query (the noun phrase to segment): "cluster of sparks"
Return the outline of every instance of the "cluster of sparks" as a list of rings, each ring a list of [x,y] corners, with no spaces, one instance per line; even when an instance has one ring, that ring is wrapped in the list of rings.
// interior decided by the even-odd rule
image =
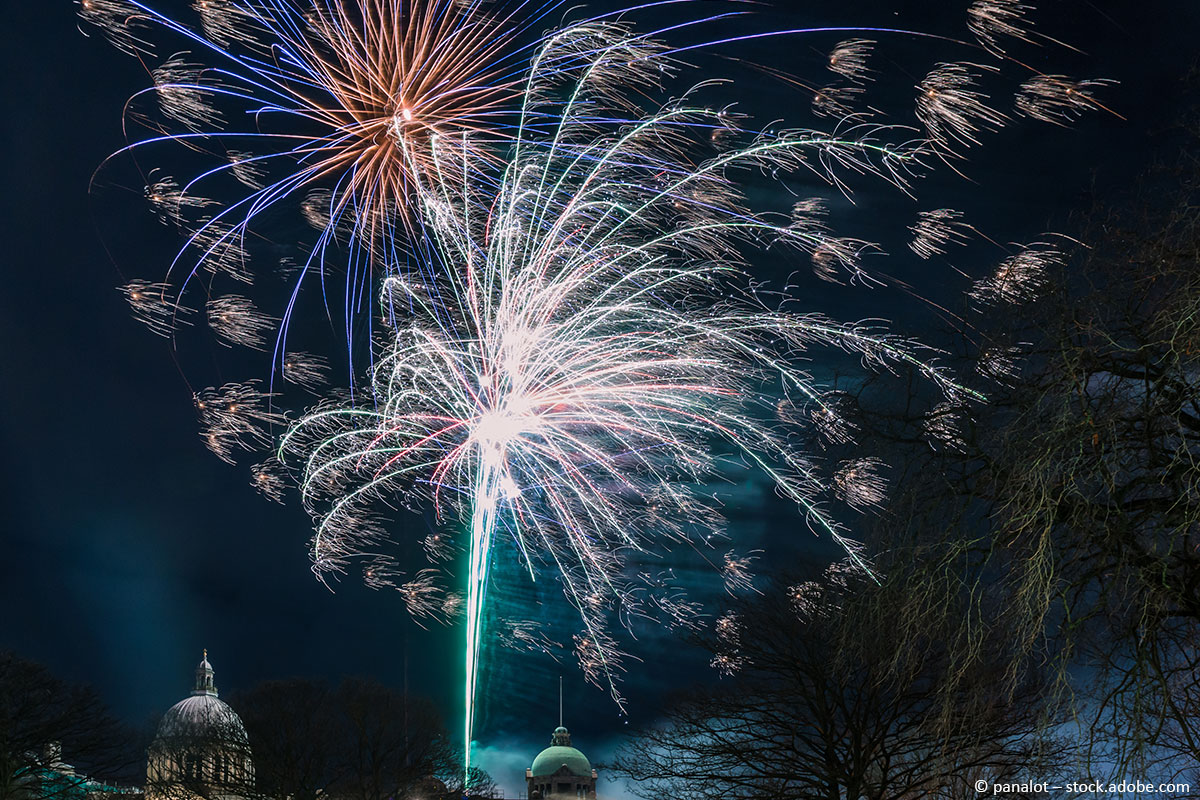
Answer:
[[[548,133],[522,133],[493,196],[446,184],[443,195],[427,197],[431,231],[446,262],[429,277],[391,276],[380,293],[393,334],[373,373],[373,405],[330,404],[303,417],[282,440],[285,459],[303,459],[303,498],[319,519],[314,551],[318,569],[338,571],[378,543],[359,523],[365,510],[398,499],[469,530],[467,704],[473,705],[493,548],[506,543],[531,572],[552,564],[583,624],[575,649],[588,678],[616,692],[620,656],[606,619],[623,592],[623,554],[666,542],[700,547],[693,524],[713,515],[698,492],[722,457],[759,471],[802,510],[813,529],[833,537],[866,570],[845,530],[822,506],[823,484],[793,428],[810,415],[837,416],[817,383],[799,366],[801,354],[818,345],[836,345],[874,364],[910,364],[959,402],[971,395],[931,363],[916,359],[917,346],[864,326],[839,324],[818,315],[772,309],[745,291],[737,245],[764,240],[808,254],[851,254],[800,206],[791,218],[775,219],[746,211],[728,173],[737,168],[824,170],[821,157],[897,176],[918,153],[881,144],[874,136],[843,138],[802,131],[756,136],[699,160],[703,134],[719,128],[741,137],[719,113],[684,100],[644,113],[610,92],[610,86],[645,85],[657,76],[656,46],[606,24],[572,27],[546,43],[544,56],[563,63],[571,52],[590,55],[578,73],[532,71],[521,121],[557,117]],[[750,557],[729,553],[720,570],[731,593],[751,588]],[[845,493],[857,501],[876,496],[874,477],[866,468],[841,472]],[[792,409],[787,419],[779,414],[780,399]]]
[[[81,17],[104,32],[120,49],[142,58],[154,56],[147,32],[154,25],[173,32],[185,46],[224,62],[209,68],[187,53],[174,54],[151,72],[162,119],[163,138],[200,147],[218,145],[225,164],[181,186],[170,177],[159,177],[150,200],[172,221],[193,226],[192,236],[202,249],[198,266],[229,269],[227,249],[235,253],[251,222],[277,204],[313,192],[326,201],[319,251],[344,220],[349,222],[371,256],[392,238],[406,239],[421,226],[412,200],[457,164],[492,159],[490,145],[509,137],[504,120],[518,84],[521,35],[543,20],[559,2],[521,2],[511,12],[498,14],[481,0],[373,0],[314,2],[294,0],[196,0],[197,26],[176,21],[138,0],[79,0]],[[198,181],[208,181],[226,171],[252,191],[217,213],[199,213],[211,204],[197,197]],[[434,160],[441,147],[466,147],[461,159]]]
[[[581,621],[574,652],[589,680],[608,689],[617,702],[624,658],[610,620],[631,608],[673,627],[697,630],[705,613],[680,590],[666,583],[645,596],[629,573],[629,555],[686,547],[705,552],[720,524],[719,503],[702,487],[731,468],[764,476],[797,507],[812,530],[843,545],[850,565],[870,575],[870,566],[828,504],[832,495],[858,511],[883,503],[886,485],[878,459],[854,458],[826,479],[811,454],[813,440],[844,445],[851,437],[838,400],[801,366],[815,347],[837,347],[873,367],[914,369],[945,396],[927,417],[930,439],[954,448],[974,392],[952,379],[922,347],[869,324],[845,324],[799,307],[795,296],[754,290],[745,253],[764,249],[808,259],[818,278],[845,283],[884,283],[862,263],[875,244],[831,233],[823,199],[801,199],[788,215],[752,212],[737,183],[739,172],[801,175],[846,192],[845,175],[873,175],[906,190],[928,161],[945,160],[1011,120],[991,104],[980,83],[999,66],[940,63],[916,86],[920,132],[870,121],[875,110],[858,108],[876,41],[852,37],[833,48],[825,64],[839,82],[811,91],[814,114],[839,120],[834,130],[747,131],[734,114],[699,99],[714,88],[704,84],[665,104],[648,101],[680,67],[667,47],[623,24],[599,18],[529,37],[560,2],[523,0],[506,11],[480,0],[196,0],[197,26],[174,21],[137,0],[79,0],[81,15],[127,53],[149,60],[155,25],[223,63],[204,67],[191,52],[172,55],[151,71],[162,120],[132,151],[170,141],[218,156],[219,165],[183,182],[152,170],[145,194],[160,221],[181,228],[186,239],[174,283],[136,280],[122,289],[137,318],[164,337],[197,319],[180,297],[202,275],[203,316],[220,344],[272,352],[281,380],[325,399],[294,420],[258,382],[234,383],[194,394],[206,441],[220,458],[270,446],[276,454],[252,469],[254,486],[275,501],[294,480],[317,523],[312,555],[318,574],[339,574],[363,559],[367,584],[396,591],[417,621],[466,618],[465,738],[469,761],[492,566],[503,551],[533,575],[551,569]],[[378,297],[380,325],[369,380],[345,393],[323,389],[332,370],[328,358],[287,349],[285,338],[296,295],[278,315],[261,311],[242,289],[217,295],[219,282],[247,288],[255,279],[248,242],[255,221],[280,208],[295,208],[320,234],[289,272],[325,276],[329,255],[347,243],[347,298]],[[390,539],[381,506],[433,511],[439,528],[421,543],[431,564],[467,559],[464,592],[448,589],[443,567],[409,573],[381,551]],[[1099,105],[1093,93],[1105,83],[1034,74],[1015,95],[1014,113],[1060,125]],[[1037,243],[1010,256],[970,293],[980,305],[1025,301],[1061,256]],[[967,13],[976,48],[1005,62],[1003,39],[1035,40],[1024,4],[1013,0],[976,0]],[[920,213],[909,246],[922,259],[940,256],[978,233],[950,208]],[[731,551],[714,563],[729,593],[754,592],[753,555]],[[556,655],[560,648],[535,621],[499,622],[511,646]],[[712,664],[724,674],[738,670],[739,622],[729,615],[715,621],[724,649]],[[230,203],[196,193],[224,173],[246,190]],[[1011,352],[996,350],[983,374],[1012,377]]]

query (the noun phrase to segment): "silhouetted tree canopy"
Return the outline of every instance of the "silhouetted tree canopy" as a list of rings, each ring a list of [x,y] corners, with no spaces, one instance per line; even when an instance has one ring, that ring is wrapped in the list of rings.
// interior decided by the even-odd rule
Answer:
[[[8,652],[0,652],[0,800],[50,800],[80,793],[80,781],[61,776],[63,762],[73,765],[78,773],[93,779],[121,782],[134,779],[132,772],[142,760],[132,733],[111,714],[94,689],[57,679],[46,667]]]
[[[430,699],[406,694],[370,680],[349,677],[335,686],[313,679],[292,679],[266,682],[230,698],[249,732],[257,774],[257,791],[260,795],[305,800],[334,797],[340,800],[383,800],[403,796],[441,797],[445,792],[462,794],[461,753],[451,743],[441,715]],[[472,782],[472,793],[485,797],[494,787],[486,773],[476,770]]]
[[[950,660],[935,641],[912,642],[899,639],[889,621],[858,614],[852,607],[879,590],[835,567],[820,581],[796,583],[741,602],[720,619],[708,644],[717,662],[736,674],[713,689],[693,692],[671,706],[662,724],[640,734],[622,749],[614,767],[641,797],[698,800],[834,800],[840,798],[973,797],[975,780],[1013,781],[1051,763],[1048,738],[1038,736],[1036,697],[1041,688],[1038,674],[1025,675],[1019,686],[1009,686],[995,670],[979,663],[948,697],[941,685]],[[959,718],[955,726],[941,726],[940,705],[955,701]]]

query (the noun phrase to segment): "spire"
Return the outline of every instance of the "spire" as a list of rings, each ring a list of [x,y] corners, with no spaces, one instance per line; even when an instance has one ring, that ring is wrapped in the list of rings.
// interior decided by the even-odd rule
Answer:
[[[571,741],[569,731],[563,726],[563,679],[560,674],[559,683],[559,724],[552,735],[551,746],[562,746],[571,747]]]
[[[202,660],[196,669],[195,675],[196,679],[192,695],[210,695],[216,697],[218,693],[215,686],[213,669],[207,658],[207,650],[203,649]]]

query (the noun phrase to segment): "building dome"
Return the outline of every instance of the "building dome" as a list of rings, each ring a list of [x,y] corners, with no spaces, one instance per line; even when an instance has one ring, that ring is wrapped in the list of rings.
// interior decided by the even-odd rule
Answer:
[[[160,742],[175,745],[191,741],[200,742],[210,742],[219,741],[242,746],[249,746],[249,740],[241,719],[231,707],[213,695],[200,695],[186,698],[173,706],[165,713],[158,727],[155,739]]]
[[[189,800],[203,798],[210,800],[244,800],[253,784],[254,772],[248,736],[239,716],[217,696],[212,667],[205,654],[196,670],[195,684],[190,696],[172,706],[163,716],[154,739],[147,752],[146,800]]]
[[[550,746],[539,753],[526,773],[527,795],[532,800],[567,800],[571,798],[594,800],[596,796],[597,773],[582,752],[572,746],[569,731],[561,725],[553,731]]]
[[[205,653],[196,671],[196,682],[190,696],[172,706],[164,715],[158,727],[155,739],[157,743],[178,747],[192,742],[207,743],[221,742],[236,746],[248,747],[249,740],[241,719],[232,708],[219,699],[214,682],[214,673]]]
[[[592,767],[589,761],[581,751],[571,746],[569,731],[564,727],[560,726],[553,732],[551,745],[536,756],[530,769],[531,777],[542,777],[556,775],[564,766],[568,773],[576,777],[587,778],[592,777]]]

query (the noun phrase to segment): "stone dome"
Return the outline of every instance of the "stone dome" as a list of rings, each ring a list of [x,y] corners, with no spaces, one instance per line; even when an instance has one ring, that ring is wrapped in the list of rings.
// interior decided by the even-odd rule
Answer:
[[[157,729],[156,740],[175,743],[187,740],[203,742],[213,742],[218,741],[248,746],[249,740],[241,719],[231,707],[213,695],[193,695],[172,706],[164,715]]]
[[[173,748],[189,742],[206,743],[221,742],[248,748],[249,740],[241,719],[232,708],[219,699],[213,679],[213,669],[205,654],[196,671],[196,683],[190,696],[172,706],[163,716],[157,730],[155,741],[160,744],[170,744]]]
[[[205,654],[195,672],[195,684],[190,696],[171,707],[163,716],[154,739],[147,751],[147,770],[145,800],[245,800],[253,795],[254,769],[247,733],[239,716],[217,696],[212,667]]]
[[[582,778],[592,778],[592,767],[586,756],[579,750],[571,746],[569,733],[566,728],[560,726],[553,732],[551,745],[536,756],[529,772],[532,778],[556,775],[564,766],[571,775]]]

